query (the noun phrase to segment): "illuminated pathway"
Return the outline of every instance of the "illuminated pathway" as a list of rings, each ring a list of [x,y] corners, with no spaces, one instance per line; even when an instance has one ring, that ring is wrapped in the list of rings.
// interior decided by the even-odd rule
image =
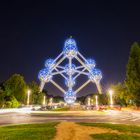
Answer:
[[[46,113],[42,112],[30,113],[23,113],[19,112],[13,113],[15,112],[4,113],[0,114],[0,125],[13,124],[28,123],[41,122],[58,121],[62,121],[79,122],[97,122],[108,123],[106,122],[112,123],[116,123],[133,124],[140,125],[140,112],[136,112],[118,111],[108,111],[104,113],[103,112],[91,111],[68,111],[64,112],[48,112]]]

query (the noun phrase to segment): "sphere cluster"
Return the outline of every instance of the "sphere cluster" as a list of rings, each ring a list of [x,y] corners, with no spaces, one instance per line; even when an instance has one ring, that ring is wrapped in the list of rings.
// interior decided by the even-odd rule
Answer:
[[[64,99],[66,103],[71,104],[73,104],[74,103],[76,99],[76,95],[74,91],[73,93],[73,90],[68,90],[64,95]]]
[[[67,75],[73,75],[75,73],[75,69],[77,67],[73,64],[72,63],[71,68],[68,64],[66,65],[65,66],[65,71]]]
[[[72,58],[76,56],[78,51],[76,43],[74,39],[70,38],[65,41],[63,51],[65,56],[67,57],[71,57]]]

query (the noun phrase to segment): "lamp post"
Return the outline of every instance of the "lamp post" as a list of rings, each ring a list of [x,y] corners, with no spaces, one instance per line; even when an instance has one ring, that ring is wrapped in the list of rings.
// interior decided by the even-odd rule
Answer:
[[[97,95],[95,96],[96,102],[96,108],[98,108],[98,96]]]
[[[87,105],[90,106],[91,104],[91,98],[89,96],[87,100]]]
[[[110,102],[110,107],[113,107],[113,96],[112,98],[113,91],[111,90],[109,90]]]
[[[43,104],[45,107],[46,103],[46,96],[44,94],[43,100]]]
[[[31,91],[29,89],[27,92],[27,105],[29,105],[30,101],[30,95]]]

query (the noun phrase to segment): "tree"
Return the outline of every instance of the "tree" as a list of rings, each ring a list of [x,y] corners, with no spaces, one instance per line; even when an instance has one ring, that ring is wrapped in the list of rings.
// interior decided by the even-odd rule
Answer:
[[[5,83],[4,81],[4,87],[6,96],[14,96],[19,102],[24,103],[25,103],[26,93],[26,84],[24,80],[23,76],[22,76],[18,74],[16,74],[12,75]]]
[[[125,83],[128,90],[129,95],[130,99],[135,104],[133,105],[140,106],[140,48],[137,42],[136,42],[134,43],[133,44],[131,48],[128,62],[126,72],[126,78]]]
[[[115,104],[118,104],[122,106],[126,106],[130,104],[130,97],[128,93],[127,89],[124,83],[119,83],[116,85],[111,85],[111,89],[114,91],[113,98]]]
[[[20,104],[14,96],[6,96],[5,99],[5,107],[8,108],[14,108],[19,107]]]
[[[34,81],[33,81],[28,84],[29,88],[30,90],[31,88],[31,103],[34,104],[42,104],[43,98],[45,94],[44,92],[40,92],[39,89],[39,88],[38,84]]]
[[[4,92],[0,86],[0,108],[3,107],[4,107],[5,100],[4,99]]]

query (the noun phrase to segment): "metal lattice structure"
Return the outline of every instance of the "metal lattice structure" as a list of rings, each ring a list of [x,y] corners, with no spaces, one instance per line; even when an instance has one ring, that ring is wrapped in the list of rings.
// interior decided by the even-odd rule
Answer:
[[[54,59],[47,59],[45,62],[45,68],[39,71],[38,78],[40,79],[41,83],[40,87],[40,91],[42,91],[44,87],[45,83],[51,82],[54,86],[56,86],[63,94],[64,92],[64,98],[65,102],[69,104],[73,104],[76,100],[76,94],[78,93],[86,86],[91,82],[96,84],[96,85],[99,92],[100,94],[101,92],[100,80],[102,79],[102,74],[100,70],[95,68],[96,65],[95,60],[91,59],[86,59],[78,50],[77,45],[75,40],[70,37],[65,41],[63,51]],[[80,75],[86,75],[88,80],[84,83],[78,88],[74,91],[73,88],[75,86],[76,80]],[[65,80],[65,83],[67,87],[67,90],[63,89],[60,85],[53,80],[53,77],[57,75],[61,75]],[[62,63],[65,59],[68,59],[68,63],[65,65],[61,65]],[[76,66],[73,62],[74,58],[77,62],[78,60],[79,65]]]

